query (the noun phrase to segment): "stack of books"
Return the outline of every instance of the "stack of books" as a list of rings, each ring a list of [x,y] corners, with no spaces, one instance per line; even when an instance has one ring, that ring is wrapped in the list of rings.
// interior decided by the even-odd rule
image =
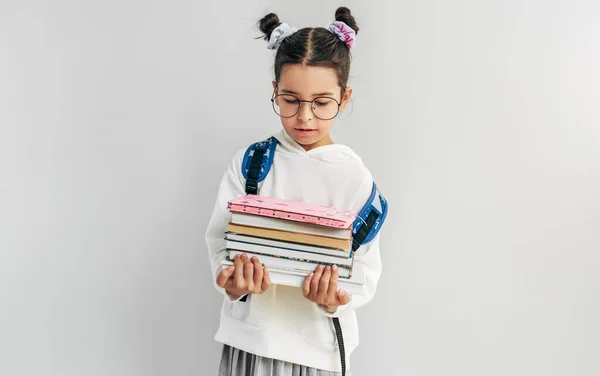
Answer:
[[[225,237],[228,256],[222,263],[224,268],[233,264],[234,257],[245,253],[249,257],[256,256],[269,270],[272,283],[293,286],[301,286],[306,276],[315,270],[318,264],[338,266],[338,287],[355,294],[364,294],[364,274],[359,263],[355,264],[352,252],[352,224],[356,218],[358,212],[255,195],[247,195],[228,202],[228,208],[232,214]]]

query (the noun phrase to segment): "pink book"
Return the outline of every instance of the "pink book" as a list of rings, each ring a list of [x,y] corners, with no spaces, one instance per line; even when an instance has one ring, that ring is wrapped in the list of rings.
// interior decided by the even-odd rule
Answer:
[[[358,213],[353,210],[339,209],[327,206],[313,204],[309,204],[295,201],[278,199],[273,197],[269,197],[254,195],[247,195],[233,200],[228,203],[228,207],[231,212],[235,212],[277,218],[329,227],[346,229],[351,227]]]

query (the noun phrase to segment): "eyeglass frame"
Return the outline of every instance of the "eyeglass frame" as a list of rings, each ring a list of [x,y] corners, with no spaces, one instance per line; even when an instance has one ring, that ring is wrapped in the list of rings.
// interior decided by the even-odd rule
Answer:
[[[334,119],[338,116],[340,111],[341,103],[337,101],[337,99],[331,97],[325,96],[319,96],[312,100],[302,100],[298,98],[292,94],[282,94],[274,95],[278,88],[278,85],[274,89],[271,100],[274,111],[277,115],[283,118],[291,118],[297,115],[300,111],[301,107],[301,103],[311,103],[310,107],[311,111],[318,119],[323,120],[330,120]],[[298,109],[294,115],[288,116],[283,116],[278,113],[275,109],[275,99],[279,96],[283,96],[286,95],[291,96],[297,99],[298,103]],[[330,118],[324,119],[320,117],[316,114],[314,109],[313,104],[315,100],[320,98],[325,98],[330,99],[336,102],[337,106],[337,111],[335,115]],[[342,94],[342,99],[345,92],[345,88]]]

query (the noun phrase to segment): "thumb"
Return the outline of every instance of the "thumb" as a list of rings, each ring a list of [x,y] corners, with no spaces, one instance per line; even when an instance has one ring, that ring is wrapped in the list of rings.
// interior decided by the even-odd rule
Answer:
[[[265,291],[270,287],[271,283],[269,271],[268,267],[265,267],[263,270],[263,278],[261,286],[262,290]]]
[[[341,305],[344,305],[350,302],[350,296],[345,290],[341,289],[340,289],[337,294],[339,299],[341,303]]]
[[[233,274],[235,270],[235,266],[232,265],[227,268],[221,270],[217,277],[217,285],[221,287],[224,287],[229,279]]]

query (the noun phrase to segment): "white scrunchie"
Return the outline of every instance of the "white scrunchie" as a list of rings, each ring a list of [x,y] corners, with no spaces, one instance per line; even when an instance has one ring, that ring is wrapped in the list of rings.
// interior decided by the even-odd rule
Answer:
[[[290,26],[286,23],[283,23],[276,28],[275,28],[271,34],[268,44],[267,48],[273,50],[278,49],[284,39],[288,37],[297,32],[297,28]]]

